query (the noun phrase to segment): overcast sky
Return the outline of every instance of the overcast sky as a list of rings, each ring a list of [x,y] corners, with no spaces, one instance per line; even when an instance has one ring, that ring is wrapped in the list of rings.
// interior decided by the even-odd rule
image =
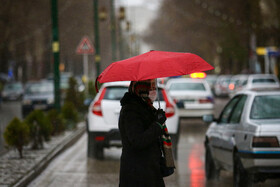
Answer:
[[[148,27],[150,23],[155,17],[157,15],[157,11],[160,4],[161,0],[116,0],[115,3],[117,10],[119,6],[123,6],[127,8],[126,9],[127,18],[131,23],[132,32],[133,32],[140,35],[147,31]],[[141,45],[141,53],[147,52],[147,51],[151,50],[150,47],[143,43]]]

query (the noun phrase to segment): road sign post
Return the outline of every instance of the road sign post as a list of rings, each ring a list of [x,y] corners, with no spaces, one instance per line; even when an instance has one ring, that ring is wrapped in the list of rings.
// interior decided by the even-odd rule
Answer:
[[[94,54],[94,50],[93,46],[91,42],[87,36],[86,36],[84,37],[83,37],[76,50],[77,55],[78,54],[82,54],[83,56],[83,80],[85,80],[85,86],[86,90],[85,91],[87,96],[88,92],[88,55],[90,54]]]

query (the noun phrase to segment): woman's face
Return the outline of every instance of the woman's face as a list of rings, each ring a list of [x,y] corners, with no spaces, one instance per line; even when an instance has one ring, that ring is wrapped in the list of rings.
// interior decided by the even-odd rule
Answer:
[[[148,96],[153,103],[155,101],[157,97],[156,84],[156,79],[152,79],[154,80],[151,80],[151,86],[149,92],[149,96]]]
[[[152,79],[151,82],[151,86],[150,91],[156,90],[156,79]]]

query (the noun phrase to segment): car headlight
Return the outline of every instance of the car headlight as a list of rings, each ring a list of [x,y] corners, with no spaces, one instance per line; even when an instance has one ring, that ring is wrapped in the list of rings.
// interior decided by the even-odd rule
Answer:
[[[53,98],[49,98],[48,100],[47,98],[47,104],[54,104],[54,99]]]
[[[32,101],[27,99],[24,99],[22,102],[23,105],[31,105]]]

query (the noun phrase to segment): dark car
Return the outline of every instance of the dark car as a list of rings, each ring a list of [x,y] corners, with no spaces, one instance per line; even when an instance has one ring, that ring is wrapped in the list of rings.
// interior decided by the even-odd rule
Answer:
[[[47,81],[39,81],[41,82],[37,82],[27,83],[27,85],[23,96],[22,107],[22,116],[24,117],[34,110],[43,110],[45,111],[54,108],[54,86],[53,82]]]
[[[16,100],[20,100],[22,98],[23,94],[23,87],[22,83],[18,82],[14,82],[10,83],[6,83],[4,87],[1,96],[2,94],[2,99],[8,101]]]

